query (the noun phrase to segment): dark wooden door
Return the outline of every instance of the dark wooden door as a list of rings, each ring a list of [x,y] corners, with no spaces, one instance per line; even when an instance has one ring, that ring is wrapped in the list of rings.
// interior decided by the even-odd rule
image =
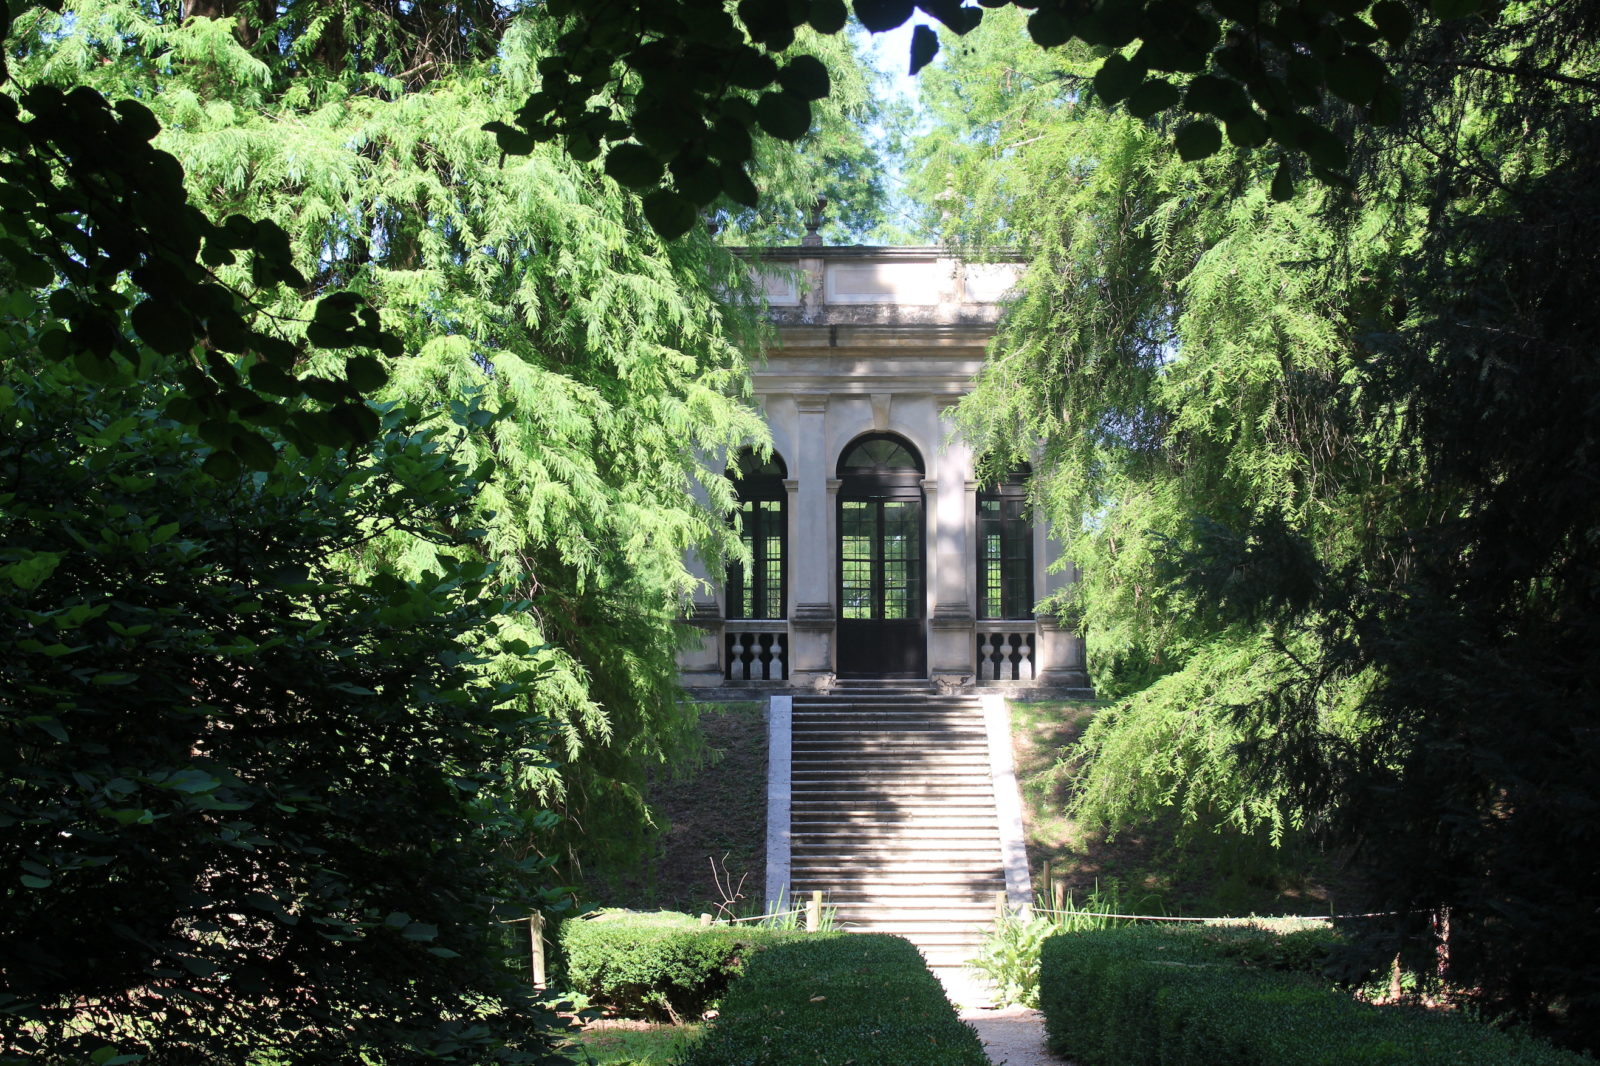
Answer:
[[[841,494],[839,505],[839,604],[837,668],[840,677],[926,678],[923,502],[919,491],[914,495],[850,498]]]

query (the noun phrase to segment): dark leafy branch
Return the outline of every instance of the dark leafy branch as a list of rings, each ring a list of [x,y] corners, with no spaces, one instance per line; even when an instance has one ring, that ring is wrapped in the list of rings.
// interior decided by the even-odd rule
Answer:
[[[843,0],[742,0],[731,14],[719,0],[556,0],[546,7],[567,26],[559,52],[540,63],[541,84],[510,123],[490,123],[504,152],[525,155],[535,142],[560,139],[577,159],[592,159],[605,152],[608,172],[621,183],[644,192],[649,220],[665,236],[678,236],[721,194],[749,204],[755,192],[746,171],[752,133],[795,142],[809,130],[811,102],[828,94],[828,72],[810,56],[790,54],[798,29],[837,34],[848,19]],[[1339,99],[1379,126],[1399,120],[1402,98],[1382,51],[1405,44],[1421,17],[1466,18],[1489,6],[1482,0],[1436,0],[1426,8],[1397,0],[1304,0],[1294,3],[1241,0],[1113,0],[1095,5],[1064,0],[1036,3],[1026,26],[1034,44],[1049,49],[1076,39],[1106,51],[1093,85],[1100,97],[1140,117],[1175,112],[1174,141],[1185,160],[1211,156],[1227,142],[1243,150],[1273,145],[1287,158],[1274,194],[1292,195],[1290,159],[1304,159],[1320,180],[1343,185],[1349,160],[1346,142],[1320,114],[1323,101]],[[854,15],[872,33],[898,28],[919,8],[959,35],[979,25],[985,8],[1005,7],[1010,0],[984,0],[981,7],[950,0],[854,0]],[[937,56],[939,37],[921,25],[913,33],[909,66],[914,74]],[[612,103],[595,97],[620,69],[637,84],[637,91]]]
[[[399,342],[358,295],[331,293],[319,302],[305,339],[321,349],[356,349],[337,378],[306,369],[307,347],[262,327],[251,296],[218,280],[216,269],[247,261],[253,290],[310,286],[292,261],[288,237],[276,224],[236,215],[216,223],[188,201],[181,164],[151,143],[161,127],[148,108],[133,99],[111,104],[94,89],[38,86],[0,97],[0,253],[20,285],[49,290],[52,321],[40,334],[39,348],[50,358],[72,361],[89,379],[106,383],[146,366],[151,356],[182,355],[181,392],[167,404],[167,415],[196,428],[214,451],[209,468],[219,476],[272,466],[275,455],[261,429],[272,427],[301,448],[369,441],[379,429],[362,399],[388,379],[375,354],[399,356]],[[0,37],[9,36],[11,13],[0,13]]]

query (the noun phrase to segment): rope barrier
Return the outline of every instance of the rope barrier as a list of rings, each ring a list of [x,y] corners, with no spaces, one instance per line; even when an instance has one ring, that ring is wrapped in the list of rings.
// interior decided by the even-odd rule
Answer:
[[[732,924],[741,922],[762,921],[806,913],[806,908],[797,908],[791,910],[737,918],[717,919],[718,924]]]
[[[1129,922],[1334,922],[1361,917],[1394,917],[1397,911],[1374,911],[1369,914],[1281,914],[1275,917],[1258,914],[1248,917],[1209,917],[1205,920],[1194,917],[1180,917],[1175,914],[1104,914],[1098,911],[1051,911],[1030,906],[1029,911],[1035,914],[1058,914],[1063,917],[1101,917]]]

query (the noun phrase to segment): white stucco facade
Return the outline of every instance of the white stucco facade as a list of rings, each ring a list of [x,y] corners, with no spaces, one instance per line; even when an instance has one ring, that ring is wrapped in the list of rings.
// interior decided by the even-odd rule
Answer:
[[[842,459],[866,436],[901,442],[920,460],[921,545],[915,607],[907,612],[919,626],[929,682],[1057,689],[1085,687],[1083,641],[1051,620],[1030,616],[986,618],[980,601],[979,494],[971,448],[956,433],[949,410],[970,388],[1020,265],[1012,263],[966,265],[937,248],[797,247],[763,252],[763,277],[778,329],[777,343],[753,375],[784,477],[783,617],[746,619],[722,588],[695,601],[692,619],[705,638],[682,658],[684,681],[693,688],[825,687],[840,670],[841,611],[840,506]],[[1076,577],[1071,568],[1052,567],[1060,552],[1041,521],[1031,528],[1032,600],[1037,601]],[[853,676],[873,676],[859,654],[846,656]]]

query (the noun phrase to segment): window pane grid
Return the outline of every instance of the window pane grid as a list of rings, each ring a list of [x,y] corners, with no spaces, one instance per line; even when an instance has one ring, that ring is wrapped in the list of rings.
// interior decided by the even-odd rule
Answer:
[[[979,590],[978,603],[981,619],[1032,618],[1032,532],[1026,500],[1015,494],[1005,495],[981,495],[978,499],[978,568]]]
[[[785,531],[784,503],[780,500],[741,500],[738,515],[742,542],[751,559],[748,575],[741,566],[729,566],[727,580],[727,604],[730,617],[749,619],[780,619],[784,617]]]

